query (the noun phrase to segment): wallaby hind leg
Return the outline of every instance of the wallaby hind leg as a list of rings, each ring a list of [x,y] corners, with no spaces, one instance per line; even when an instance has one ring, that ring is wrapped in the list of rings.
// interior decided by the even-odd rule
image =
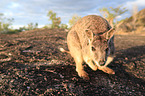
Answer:
[[[87,79],[88,81],[89,78],[87,73],[85,72],[82,63],[83,65],[83,57],[81,51],[81,47],[79,39],[77,35],[74,31],[70,31],[68,34],[67,38],[67,42],[69,50],[71,55],[74,59],[76,64],[76,70],[78,73],[78,75],[84,79]]]

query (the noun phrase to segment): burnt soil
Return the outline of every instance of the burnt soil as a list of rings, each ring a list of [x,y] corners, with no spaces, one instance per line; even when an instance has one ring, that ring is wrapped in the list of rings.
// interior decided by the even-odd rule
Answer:
[[[96,95],[115,96],[122,95],[130,96],[128,95],[134,96],[136,95],[141,96],[145,95],[145,36],[133,35],[116,35],[115,38],[116,55],[114,61],[108,66],[113,69],[117,73],[114,75],[110,75],[103,72],[99,70],[95,71],[91,70],[86,64],[84,64],[85,70],[89,73],[90,81],[86,81],[79,77],[75,69],[75,64],[73,58],[69,54],[65,53],[61,53],[59,50],[60,47],[67,49],[66,39],[67,33],[64,29],[38,29],[37,30],[27,31],[16,34],[10,34],[12,35],[4,34],[0,34],[0,94],[2,96],[13,96],[38,95],[48,95],[52,96],[63,95],[92,96]],[[5,59],[5,61],[1,61]]]

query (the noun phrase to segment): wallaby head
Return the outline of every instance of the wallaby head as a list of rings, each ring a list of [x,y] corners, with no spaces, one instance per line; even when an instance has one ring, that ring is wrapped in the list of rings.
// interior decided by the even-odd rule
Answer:
[[[108,31],[103,33],[95,34],[92,32],[88,30],[86,30],[86,35],[87,33],[89,43],[87,44],[89,47],[90,55],[92,58],[93,62],[98,63],[97,65],[99,66],[100,65],[104,65],[106,63],[107,59],[107,58],[110,54],[110,48],[109,44],[111,39],[113,36],[115,29],[113,28]]]

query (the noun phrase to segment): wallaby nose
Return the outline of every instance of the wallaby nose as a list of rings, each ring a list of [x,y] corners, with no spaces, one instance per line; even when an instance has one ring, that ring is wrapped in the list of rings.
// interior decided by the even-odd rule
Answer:
[[[104,65],[104,61],[103,60],[99,60],[101,61],[99,62],[102,67]]]
[[[105,63],[105,59],[101,59],[99,63],[100,63],[100,64],[102,67]]]
[[[100,65],[103,66],[104,64],[105,63],[100,61]]]
[[[106,59],[101,59],[100,62],[104,62],[105,60]]]

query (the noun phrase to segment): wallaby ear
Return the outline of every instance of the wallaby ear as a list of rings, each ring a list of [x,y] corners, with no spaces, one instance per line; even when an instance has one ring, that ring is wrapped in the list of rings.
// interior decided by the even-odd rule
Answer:
[[[115,32],[115,28],[111,28],[110,30],[104,33],[104,34],[106,38],[107,39],[111,39]]]
[[[91,30],[87,29],[85,31],[87,36],[89,39],[89,41],[92,41],[93,39],[94,34],[93,33]]]

